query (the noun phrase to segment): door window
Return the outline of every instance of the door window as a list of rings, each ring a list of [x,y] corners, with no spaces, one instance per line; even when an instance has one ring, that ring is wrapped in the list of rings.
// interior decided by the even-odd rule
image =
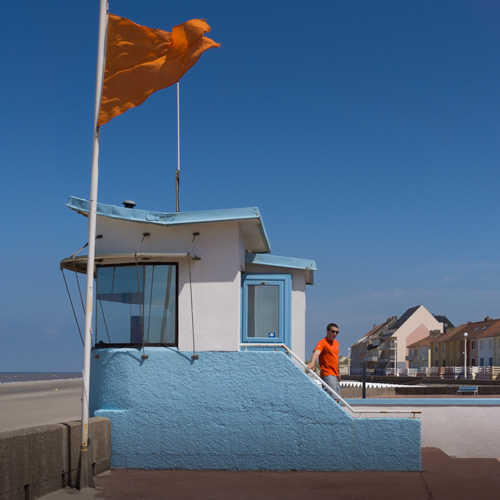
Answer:
[[[248,275],[243,275],[242,286],[242,343],[283,343],[290,347],[290,314],[291,292],[291,275]]]

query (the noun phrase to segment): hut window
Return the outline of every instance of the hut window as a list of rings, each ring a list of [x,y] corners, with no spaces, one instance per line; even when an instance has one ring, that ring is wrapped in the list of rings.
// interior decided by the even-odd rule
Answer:
[[[291,346],[290,326],[291,322],[291,276],[284,274],[244,274],[242,281],[242,343],[283,343]]]
[[[177,345],[177,264],[135,264],[133,265],[99,267],[97,270],[96,345],[160,345],[173,346]]]

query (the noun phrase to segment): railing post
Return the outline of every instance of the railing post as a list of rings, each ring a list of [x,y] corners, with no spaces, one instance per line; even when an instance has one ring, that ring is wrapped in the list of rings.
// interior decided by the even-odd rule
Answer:
[[[366,363],[363,364],[362,381],[362,399],[366,399]]]

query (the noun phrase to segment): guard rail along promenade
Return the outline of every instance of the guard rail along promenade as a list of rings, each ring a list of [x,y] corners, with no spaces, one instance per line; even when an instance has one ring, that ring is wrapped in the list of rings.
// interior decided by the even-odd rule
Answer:
[[[398,368],[395,374],[394,367],[389,367],[385,369],[384,373],[379,373],[375,370],[366,370],[366,376],[377,375],[416,377],[423,377],[447,379],[464,379],[464,366],[447,366],[445,367],[411,368]],[[467,366],[467,380],[500,380],[500,366]],[[362,375],[362,369],[360,368],[351,367],[349,375]]]

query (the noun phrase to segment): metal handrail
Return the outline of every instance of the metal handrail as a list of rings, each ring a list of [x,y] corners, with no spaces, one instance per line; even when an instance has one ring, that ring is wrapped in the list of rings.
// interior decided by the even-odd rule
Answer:
[[[256,343],[240,343],[239,348],[258,347],[274,348],[275,353],[279,347],[280,348],[284,349],[295,361],[302,368],[310,375],[311,375],[320,383],[323,388],[341,402],[351,412],[353,417],[358,417],[362,414],[372,413],[388,414],[392,413],[399,414],[412,414],[415,419],[417,414],[421,414],[421,411],[413,410],[363,410],[355,409],[348,403],[319,377],[313,370],[308,369],[305,363],[290,349],[284,344]]]

